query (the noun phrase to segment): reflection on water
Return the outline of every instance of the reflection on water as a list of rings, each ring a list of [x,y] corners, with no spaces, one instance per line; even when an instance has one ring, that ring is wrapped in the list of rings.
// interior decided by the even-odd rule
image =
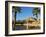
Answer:
[[[26,26],[21,26],[17,25],[19,26],[16,25],[15,30],[22,30],[26,29]]]
[[[27,30],[27,26],[21,25],[17,25],[16,24],[15,29],[13,27],[13,30],[23,30]],[[35,29],[40,29],[40,26],[28,26],[28,30]]]

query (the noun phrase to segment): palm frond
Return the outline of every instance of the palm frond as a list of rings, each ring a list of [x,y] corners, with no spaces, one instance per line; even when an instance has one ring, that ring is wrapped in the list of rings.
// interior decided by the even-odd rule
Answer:
[[[32,14],[33,12],[33,17],[35,14],[38,19],[38,14],[40,14],[40,8],[34,8]]]
[[[21,12],[21,8],[19,7],[17,7],[13,6],[14,11],[20,13]]]

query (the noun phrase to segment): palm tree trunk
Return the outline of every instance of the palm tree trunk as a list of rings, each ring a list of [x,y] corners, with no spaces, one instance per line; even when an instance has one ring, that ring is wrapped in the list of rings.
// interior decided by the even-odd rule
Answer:
[[[38,14],[36,14],[36,19],[38,19]]]
[[[16,20],[16,16],[17,12],[15,12],[14,19],[15,17],[14,22],[14,29],[15,31]]]
[[[15,17],[14,15],[15,19],[15,24],[16,22],[16,18],[17,12],[15,12]]]

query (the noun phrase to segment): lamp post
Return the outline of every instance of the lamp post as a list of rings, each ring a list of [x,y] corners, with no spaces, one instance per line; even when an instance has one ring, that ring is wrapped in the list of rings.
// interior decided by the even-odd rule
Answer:
[[[27,21],[27,31],[28,29],[28,19]]]

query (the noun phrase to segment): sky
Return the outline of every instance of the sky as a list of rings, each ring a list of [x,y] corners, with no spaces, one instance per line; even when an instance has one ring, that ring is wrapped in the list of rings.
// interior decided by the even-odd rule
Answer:
[[[21,13],[17,13],[16,20],[22,20],[28,18],[26,17],[30,17],[33,16],[32,12],[33,8],[31,7],[21,7],[22,11],[21,9]]]
[[[33,17],[32,10],[33,12],[34,7],[21,7],[21,13],[17,13],[16,18],[16,20],[23,20],[29,17]],[[13,15],[14,16],[14,13],[12,13]],[[12,18],[14,19],[14,17]]]

